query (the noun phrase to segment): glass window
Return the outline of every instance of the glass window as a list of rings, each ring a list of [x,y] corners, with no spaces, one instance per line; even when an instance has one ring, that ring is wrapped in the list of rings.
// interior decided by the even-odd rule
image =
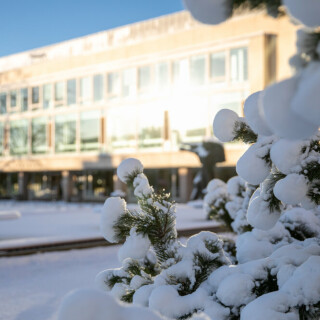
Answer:
[[[139,117],[139,122],[138,120],[139,126],[138,136],[139,144],[139,148],[153,148],[162,146],[162,134],[164,119],[164,114],[163,109],[155,105],[146,105],[140,108]]]
[[[38,104],[40,100],[39,93],[39,87],[32,87],[32,104]]]
[[[182,60],[174,61],[172,67],[173,76],[173,80],[175,84],[183,85],[188,83],[189,77],[189,66],[188,59],[184,59]]]
[[[71,79],[67,81],[67,105],[69,106],[75,104],[76,104],[76,81],[75,79]]]
[[[42,117],[40,118],[36,118],[32,119],[32,134],[31,138],[32,148],[32,152],[33,154],[37,154],[46,153],[47,151],[47,119],[46,117]]]
[[[146,90],[150,89],[151,85],[151,67],[149,66],[143,66],[138,69],[139,85],[139,90]]]
[[[179,147],[179,143],[185,143],[198,142],[202,141],[206,134],[206,131],[209,126],[208,113],[208,99],[204,97],[196,96],[189,96],[179,105],[175,105],[170,111],[170,122],[171,134],[172,142],[175,147]],[[197,117],[194,116],[194,111],[192,106],[196,106],[197,112]],[[182,121],[181,114],[183,114],[183,119]]]
[[[226,53],[224,52],[217,52],[210,55],[210,75],[213,80],[216,81],[222,82],[226,80]]]
[[[24,119],[23,120],[19,120],[11,121],[10,124],[10,154],[15,155],[20,155],[27,154],[28,150],[28,120]]]
[[[47,84],[43,86],[43,108],[46,109],[51,108],[53,104],[52,91],[52,86],[51,84]]]
[[[107,77],[108,77],[108,96],[119,96],[121,92],[121,87],[120,74],[117,72],[113,72],[115,73],[109,73]]]
[[[168,86],[169,82],[169,67],[168,63],[160,63],[155,66],[155,77],[156,85],[159,87],[163,87],[161,88]]]
[[[206,76],[206,57],[203,55],[199,56],[197,56],[191,57],[190,64],[190,73],[192,84],[197,85],[201,85],[205,84]]]
[[[65,89],[65,82],[58,82],[54,84],[55,88],[55,105],[56,107],[60,107],[64,105]]]
[[[128,69],[123,71],[122,80],[122,96],[125,97],[133,96],[136,92],[136,69],[132,68],[133,69]]]
[[[7,111],[7,107],[6,109],[7,103],[7,94],[5,93],[0,93],[0,112],[1,114],[5,114]]]
[[[90,112],[85,112],[81,113],[80,118],[80,135],[81,151],[98,150],[99,148],[100,121],[100,111],[88,111]]]
[[[3,155],[4,149],[3,144],[4,146],[4,123],[2,122],[0,122],[0,155]]]
[[[13,108],[17,107],[17,91],[15,90],[13,91],[11,91],[10,94],[10,107]]]
[[[209,103],[209,112],[213,119],[218,110],[226,108],[234,111],[240,116],[242,116],[242,108],[243,102],[247,97],[249,94],[249,92],[240,90],[242,91],[229,92],[227,93],[217,93],[212,96]]]
[[[242,48],[232,49],[230,52],[230,63],[231,81],[234,82],[242,82],[248,80],[248,59],[247,48],[246,47]]]
[[[28,89],[26,88],[24,88],[20,90],[20,94],[21,108],[22,111],[27,111],[28,109]]]
[[[91,78],[89,77],[84,78],[80,79],[80,100],[81,104],[87,104],[91,102],[92,93],[92,89]]]
[[[76,151],[76,114],[69,114],[67,115],[62,115],[56,116],[55,121],[55,150],[57,153],[64,152],[72,152]]]
[[[102,74],[98,74],[100,75],[95,75],[93,79],[94,87],[94,100],[95,102],[103,100],[104,96],[104,79]]]
[[[123,107],[118,105],[117,107],[108,109],[107,124],[107,137],[109,137],[111,141],[110,142],[113,149],[135,149],[137,140],[136,138],[137,122],[137,109],[133,106],[127,106]]]

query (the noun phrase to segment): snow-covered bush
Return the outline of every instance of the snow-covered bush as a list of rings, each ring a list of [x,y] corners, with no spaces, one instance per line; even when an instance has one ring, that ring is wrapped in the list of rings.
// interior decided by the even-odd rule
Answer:
[[[214,179],[210,181],[207,187],[207,193],[204,198],[204,209],[207,214],[207,219],[220,221],[231,231],[233,231],[239,234],[251,230],[251,227],[248,223],[246,217],[246,213],[250,198],[256,187],[246,183],[241,177],[237,176],[232,178],[226,183],[225,183],[219,179]]]
[[[136,310],[141,310],[141,319],[162,317],[172,319],[255,320],[307,320],[320,319],[320,135],[318,131],[320,123],[320,71],[319,0],[282,0],[293,17],[310,28],[299,32],[297,55],[290,60],[298,73],[293,77],[273,85],[247,99],[244,110],[245,118],[241,118],[231,111],[219,111],[214,122],[214,134],[223,141],[240,140],[250,144],[248,149],[237,163],[237,173],[247,184],[234,180],[227,185],[215,180],[208,186],[207,205],[217,208],[214,215],[235,220],[229,225],[240,233],[237,239],[237,264],[231,264],[224,251],[222,241],[213,233],[203,232],[190,238],[184,246],[178,241],[175,226],[174,204],[167,193],[155,193],[143,171],[143,165],[136,159],[128,159],[119,166],[118,175],[122,181],[133,187],[135,195],[138,199],[139,209],[132,212],[128,210],[124,201],[120,198],[108,199],[105,204],[101,221],[104,237],[114,242],[125,240],[119,254],[122,265],[120,269],[106,270],[97,275],[96,281],[99,288],[126,302],[131,302],[141,309],[132,309],[114,304],[109,296],[95,293],[84,298],[67,300],[61,312],[60,320],[87,320],[109,318],[108,310],[124,310],[115,315],[113,319],[136,319]],[[186,5],[197,19],[206,23],[219,23],[232,15],[242,6],[253,8],[264,6],[274,15],[279,14],[280,0],[185,0]],[[246,232],[240,231],[245,214],[253,230]],[[95,310],[94,315],[86,314],[86,303]],[[153,309],[161,314],[146,314],[143,307]],[[242,213],[239,225],[235,224],[238,213]],[[243,192],[243,186],[250,184],[250,191]]]

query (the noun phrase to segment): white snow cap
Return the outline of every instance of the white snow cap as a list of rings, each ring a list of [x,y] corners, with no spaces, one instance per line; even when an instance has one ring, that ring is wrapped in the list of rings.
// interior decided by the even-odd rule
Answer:
[[[266,161],[259,157],[258,147],[256,143],[255,145],[250,146],[246,152],[241,156],[236,165],[236,170],[238,175],[244,179],[244,180],[253,185],[259,185],[268,176],[270,172],[270,168]]]
[[[291,303],[290,295],[277,291],[275,291],[261,296],[253,301],[243,308],[241,315],[241,320],[299,320],[299,314],[295,310],[291,311],[288,311]]]
[[[130,305],[119,302],[113,298],[110,294],[103,293],[99,291],[91,289],[83,289],[72,292],[66,296],[59,310],[58,320],[104,320],[108,319],[117,320],[125,320],[129,319],[134,320],[165,320],[161,316],[149,309]]]
[[[316,133],[318,126],[313,124],[297,115],[291,108],[291,101],[298,88],[299,82],[299,77],[296,76],[269,86],[264,92],[262,98],[263,111],[267,125],[277,136],[290,139],[302,139],[307,138]]]
[[[245,180],[243,179],[239,176],[235,176],[231,178],[227,181],[227,189],[228,193],[234,196],[239,196],[239,191],[241,191],[241,188],[245,189]]]
[[[189,10],[192,15],[194,19],[206,24],[218,24],[228,19],[231,14],[231,6],[227,0],[183,0],[185,6],[187,10]]]
[[[308,27],[315,28],[320,25],[320,14],[319,16],[320,8],[320,4],[319,0],[283,0],[283,4],[287,7],[290,14],[306,26]]]
[[[264,118],[262,109],[262,105],[260,101],[261,97],[261,91],[258,91],[247,98],[244,104],[244,112],[245,118],[248,124],[255,133],[262,135],[267,136],[272,134],[272,132],[266,123]]]
[[[213,192],[220,188],[226,188],[226,183],[219,179],[213,179],[208,183],[207,188],[206,187],[208,193],[211,192]]]
[[[247,304],[255,298],[255,297],[252,293],[255,286],[254,280],[251,275],[247,274],[236,273],[228,276],[223,279],[218,288],[216,294],[218,298],[224,305],[232,307],[233,306],[239,307],[239,306]]]
[[[294,173],[288,175],[284,178],[278,181],[275,186],[273,190],[276,197],[284,203],[286,204],[295,205],[299,204],[305,197],[308,190],[308,186],[306,178],[302,175]]]
[[[320,106],[319,108],[320,94],[319,86],[320,80],[320,62],[314,62],[309,65],[307,69],[303,71],[301,80],[298,88],[295,94],[292,99],[291,106],[293,111],[299,116],[311,123],[315,126],[320,127]],[[320,11],[316,12],[320,21]],[[320,2],[319,4],[319,10],[320,10]],[[306,7],[306,4],[303,6]]]
[[[150,195],[153,191],[153,189],[149,184],[149,182],[147,178],[143,173],[140,173],[134,178],[133,183],[134,191],[134,195],[138,197],[142,197]]]
[[[204,302],[208,295],[206,291],[201,288],[194,292],[188,295],[180,296],[177,291],[173,286],[166,285],[162,285],[155,288],[152,292],[150,296],[149,303],[150,308],[158,311],[162,314],[170,318],[177,318],[189,313],[191,313],[196,309],[202,308]]]
[[[113,226],[121,214],[123,214],[127,209],[125,200],[120,198],[121,197],[111,197],[106,200],[102,209],[101,217],[100,222],[100,229],[103,236],[106,240],[113,243],[117,242],[117,239],[115,239],[115,233],[113,229]]]
[[[92,289],[82,289],[80,290],[72,291],[65,297],[60,307],[59,311],[58,320],[105,320],[107,314],[109,318],[116,320],[120,320],[123,318],[119,315],[120,311],[120,306],[116,302],[113,297],[108,294]]]
[[[143,171],[143,166],[141,162],[138,159],[134,158],[129,158],[124,160],[120,163],[120,164],[117,169],[117,174],[119,178],[122,182],[127,183],[128,177],[135,173],[136,174],[142,173]]]
[[[118,257],[120,262],[124,261],[126,258],[139,259],[143,259],[146,255],[151,245],[151,243],[148,237],[141,234],[137,234],[135,228],[130,229],[130,234],[126,239],[125,243],[120,248],[118,252]]]
[[[221,109],[216,115],[214,119],[213,126],[214,135],[221,141],[224,142],[228,142],[233,140],[234,138],[234,130],[235,122],[240,120],[239,116],[234,111],[227,109]]]
[[[293,140],[281,139],[272,145],[270,152],[271,159],[274,164],[282,173],[286,174],[290,174],[290,169],[300,164],[300,159],[301,151],[303,147],[306,143],[301,140]]]
[[[248,209],[247,214],[247,219],[250,224],[254,227],[263,230],[268,230],[275,226],[279,218],[281,213],[277,211],[270,212],[267,202],[263,200],[263,199],[260,195],[260,187],[254,193],[251,198]]]

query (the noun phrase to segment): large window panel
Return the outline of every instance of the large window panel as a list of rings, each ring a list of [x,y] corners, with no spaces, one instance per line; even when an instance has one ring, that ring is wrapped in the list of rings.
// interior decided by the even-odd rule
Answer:
[[[104,98],[104,78],[102,74],[98,74],[93,77],[94,93],[94,101],[97,102],[102,101]]]
[[[208,99],[203,97],[197,96],[188,96],[182,100],[180,104],[174,104],[170,110],[171,136],[173,145],[178,148],[180,143],[193,142],[201,142],[206,135],[209,124],[208,107]],[[194,115],[196,105],[197,116]]]
[[[191,57],[190,62],[190,75],[192,84],[198,86],[203,85],[205,84],[206,76],[206,57],[203,55],[199,56],[195,56]]]
[[[42,154],[47,152],[47,117],[42,117],[40,118],[36,118],[32,119],[32,126],[31,131],[32,137],[31,135],[32,153],[35,154]]]
[[[152,84],[151,81],[152,81],[151,66],[143,66],[138,69],[139,85],[139,90],[142,91],[146,91],[150,90]]]
[[[107,116],[107,136],[111,144],[112,149],[122,150],[127,149],[135,149],[137,141],[136,139],[137,131],[137,111],[136,107],[132,106],[109,108]]]
[[[22,120],[15,120],[10,122],[10,154],[15,155],[20,155],[27,154],[28,152],[28,120],[24,119]]]
[[[159,88],[163,88],[168,86],[169,84],[169,64],[166,62],[161,62],[163,63],[158,63],[155,67],[155,82],[157,87]]]
[[[18,91],[16,90],[12,90],[14,91],[10,91],[10,108],[14,109],[17,108],[18,104]]]
[[[99,150],[99,147],[100,124],[100,119],[101,113],[100,111],[91,111],[87,112],[82,112],[80,116],[80,145],[81,151]]]
[[[136,93],[136,89],[137,85],[136,80],[136,69],[132,68],[133,69],[128,69],[123,71],[122,78],[122,96],[125,97],[130,97],[135,95]]]
[[[43,108],[46,109],[51,108],[53,106],[52,85],[53,84],[47,84],[43,86]]]
[[[109,98],[118,97],[121,93],[121,77],[119,72],[112,72],[114,73],[110,73],[107,75],[108,83],[108,96]]]
[[[230,77],[232,82],[243,82],[248,80],[248,51],[246,47],[242,48],[231,49],[230,52],[230,73],[231,71]]]
[[[71,79],[67,81],[67,104],[68,106],[76,104],[76,79]]]
[[[55,83],[54,88],[55,86],[55,106],[58,107],[64,106],[65,92],[65,82],[61,82],[63,81]]]
[[[27,111],[28,109],[28,89],[26,88],[24,88],[20,90],[20,94],[21,110],[23,111]]]
[[[161,147],[163,142],[162,135],[164,120],[164,111],[158,105],[154,105],[150,104],[151,105],[145,105],[141,107],[140,106],[138,123],[139,125],[138,136],[139,148],[150,148]]]
[[[1,114],[5,114],[7,111],[7,94],[3,92],[1,93],[0,94],[0,112]]]
[[[218,52],[210,54],[210,78],[216,82],[222,82],[226,81],[226,52],[222,51],[223,52]]]
[[[80,103],[83,104],[87,104],[91,103],[92,99],[92,86],[91,77],[80,78]]]
[[[68,114],[66,115],[62,115],[56,116],[55,121],[55,151],[58,153],[68,152],[72,152],[76,151],[76,114]]]
[[[188,59],[183,59],[181,60],[174,61],[172,65],[173,79],[174,84],[179,86],[183,86],[189,83],[189,63]]]
[[[210,116],[213,118],[218,111],[226,108],[235,111],[239,116],[243,116],[243,113],[242,108],[244,100],[246,99],[249,94],[249,92],[240,90],[242,91],[237,91],[233,92],[216,94],[212,96],[210,100],[209,107]]]
[[[40,95],[39,88],[38,86],[36,87],[32,87],[31,92],[31,100],[32,104],[39,104],[40,100]]]

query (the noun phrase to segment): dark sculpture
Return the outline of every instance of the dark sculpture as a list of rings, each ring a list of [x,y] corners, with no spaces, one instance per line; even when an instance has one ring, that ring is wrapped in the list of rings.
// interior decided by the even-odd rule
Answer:
[[[193,189],[190,198],[190,200],[200,199],[203,198],[203,191],[206,187],[209,182],[215,177],[215,171],[216,163],[225,161],[225,157],[224,148],[222,144],[218,142],[210,141],[205,141],[201,143],[186,143],[181,145],[180,148],[182,150],[189,151],[195,153],[199,158],[202,165],[201,169],[197,173],[193,181]]]

